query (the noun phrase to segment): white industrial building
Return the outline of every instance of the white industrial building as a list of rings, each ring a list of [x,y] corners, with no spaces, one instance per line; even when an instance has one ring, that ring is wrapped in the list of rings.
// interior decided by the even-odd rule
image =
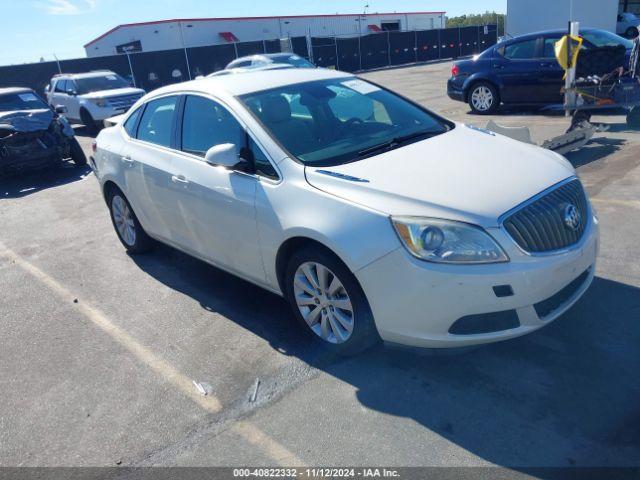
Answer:
[[[88,57],[95,57],[127,52],[154,51],[213,45],[238,42],[270,40],[298,36],[354,36],[387,30],[396,30],[401,31],[445,28],[445,12],[396,12],[383,13],[317,15],[266,17],[178,19],[119,25],[84,46]]]
[[[507,16],[505,30],[507,36],[515,36],[545,30],[567,28],[569,20],[580,22],[581,27],[598,28],[616,32],[617,15],[620,11],[634,11],[639,0],[508,0],[507,7]]]

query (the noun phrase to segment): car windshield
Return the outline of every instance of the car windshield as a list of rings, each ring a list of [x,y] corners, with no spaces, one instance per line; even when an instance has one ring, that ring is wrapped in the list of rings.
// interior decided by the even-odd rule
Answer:
[[[129,82],[117,74],[107,74],[109,75],[102,76],[79,78],[75,80],[78,95],[79,94],[84,94],[98,91],[109,90],[128,87],[131,86]]]
[[[285,63],[293,66],[297,68],[316,68],[313,64],[304,58],[297,55],[284,55],[280,56],[271,57],[272,63]]]
[[[23,92],[0,95],[0,112],[30,110],[49,109],[48,105],[39,97],[35,93],[26,91],[27,92]]]
[[[416,141],[444,133],[454,127],[423,109],[386,90],[355,77],[299,83],[265,91],[256,92],[240,97],[246,106],[252,111],[276,140],[291,154],[304,163],[317,166],[335,165],[365,158]]]
[[[633,42],[610,32],[602,30],[593,30],[591,31],[581,32],[581,36],[587,41],[596,47],[602,47],[624,45],[626,49],[631,49],[633,46]]]

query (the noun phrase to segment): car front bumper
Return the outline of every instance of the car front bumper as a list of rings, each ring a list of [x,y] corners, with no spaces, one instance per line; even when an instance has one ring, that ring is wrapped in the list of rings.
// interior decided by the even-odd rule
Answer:
[[[489,230],[511,257],[508,263],[480,265],[449,265],[424,262],[409,255],[404,248],[399,248],[355,273],[369,301],[380,336],[387,342],[419,347],[437,348],[466,346],[509,339],[532,332],[546,325],[567,311],[585,292],[593,280],[598,246],[598,231],[597,220],[593,218],[579,243],[567,252],[550,255],[530,255],[521,251],[504,230],[499,228]],[[471,316],[490,319],[505,311],[516,317],[516,325],[503,329],[467,334],[454,334],[449,331],[462,318]],[[493,287],[511,286],[511,296],[498,297]],[[489,319],[485,327],[491,330]]]

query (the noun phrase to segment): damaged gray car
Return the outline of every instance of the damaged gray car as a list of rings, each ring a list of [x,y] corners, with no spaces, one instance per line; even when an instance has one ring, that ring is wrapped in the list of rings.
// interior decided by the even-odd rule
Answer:
[[[14,174],[27,170],[43,168],[59,165],[70,159],[79,167],[87,164],[86,156],[74,135],[72,127],[63,115],[64,107],[53,109],[39,96],[33,90],[26,88],[2,88],[0,92],[0,175]]]

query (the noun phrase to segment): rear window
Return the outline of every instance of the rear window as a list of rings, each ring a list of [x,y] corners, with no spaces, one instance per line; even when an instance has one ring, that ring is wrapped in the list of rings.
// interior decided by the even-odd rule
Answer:
[[[138,129],[137,139],[167,147],[171,146],[171,140],[173,128],[174,115],[177,101],[177,97],[166,97],[148,102],[142,117]]]

